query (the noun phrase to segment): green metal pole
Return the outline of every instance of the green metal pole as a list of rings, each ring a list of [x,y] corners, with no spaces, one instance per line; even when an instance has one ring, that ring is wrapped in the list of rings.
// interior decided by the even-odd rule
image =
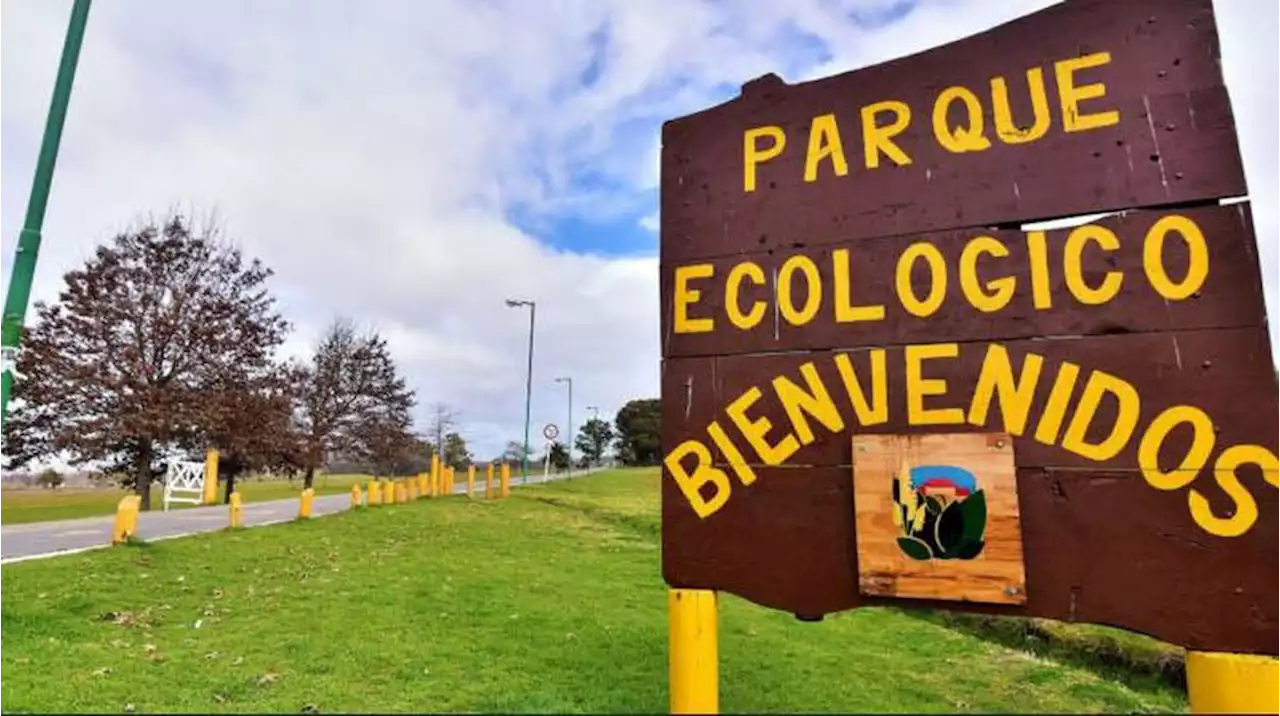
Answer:
[[[522,459],[522,484],[527,484],[528,478],[529,437],[531,417],[531,395],[534,337],[536,306],[535,302],[530,301],[528,305],[530,309],[529,339],[526,384],[526,410],[524,430],[524,443]]]
[[[51,101],[24,223],[19,239],[3,310],[2,326],[0,330],[0,355],[3,361],[3,373],[0,377],[0,421],[5,417],[12,388],[14,366],[32,286],[37,259],[42,238],[42,228],[55,165],[90,6],[90,0],[75,0],[72,11]]]

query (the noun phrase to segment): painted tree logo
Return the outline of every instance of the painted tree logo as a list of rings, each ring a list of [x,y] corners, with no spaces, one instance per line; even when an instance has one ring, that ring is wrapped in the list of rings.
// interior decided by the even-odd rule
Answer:
[[[985,544],[986,508],[985,496],[972,473],[959,467],[947,465],[932,465],[909,468],[904,464],[892,480],[893,520],[904,534],[896,540],[905,554],[917,560],[944,559],[972,559],[980,554]]]

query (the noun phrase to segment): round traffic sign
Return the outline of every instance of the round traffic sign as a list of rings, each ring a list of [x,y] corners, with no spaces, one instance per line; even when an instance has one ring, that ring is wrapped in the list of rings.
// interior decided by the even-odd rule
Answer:
[[[543,429],[543,434],[546,439],[550,440],[554,440],[558,437],[559,433],[558,427],[554,424],[546,424]]]

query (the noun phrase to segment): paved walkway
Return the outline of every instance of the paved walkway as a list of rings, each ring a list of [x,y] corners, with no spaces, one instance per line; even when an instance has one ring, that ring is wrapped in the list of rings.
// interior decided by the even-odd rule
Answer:
[[[104,547],[109,545],[114,516],[107,516],[0,526],[0,563],[46,557]],[[156,510],[139,514],[138,535],[143,540],[165,539],[218,530],[228,526],[228,509],[226,505],[186,508],[163,512],[157,503]],[[297,517],[298,498],[243,504],[243,520],[246,528],[289,521]],[[315,496],[313,503],[313,517],[334,513],[349,509],[349,494]],[[563,479],[570,476],[563,474],[552,474],[545,481],[539,473],[530,475],[529,484]],[[463,482],[455,486],[454,494],[464,494],[467,485]],[[584,476],[600,468],[573,472],[572,477]],[[520,487],[519,471],[512,476],[512,487]],[[483,479],[478,479],[477,492],[483,493]]]

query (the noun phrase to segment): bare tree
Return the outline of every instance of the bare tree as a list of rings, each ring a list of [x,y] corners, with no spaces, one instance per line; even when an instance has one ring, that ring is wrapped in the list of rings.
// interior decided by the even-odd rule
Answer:
[[[317,347],[310,364],[300,369],[296,418],[302,445],[301,460],[305,468],[304,487],[312,487],[315,472],[333,455],[364,456],[387,453],[392,435],[398,430],[407,431],[410,424],[409,411],[416,400],[397,370],[384,338],[372,331],[360,336],[351,322],[340,318],[331,324]]]
[[[446,439],[449,434],[456,431],[459,412],[441,402],[434,402],[429,408],[430,421],[426,434],[432,442],[436,454],[445,455]]]
[[[265,286],[272,272],[256,260],[247,261],[210,225],[194,231],[182,215],[170,215],[161,223],[150,221],[103,244],[81,268],[67,272],[57,304],[35,304],[36,321],[27,331],[18,360],[14,410],[4,423],[5,447],[14,467],[36,457],[64,453],[72,463],[105,461],[107,471],[121,470],[140,495],[142,509],[149,509],[151,483],[163,454],[218,430],[219,413],[244,398],[244,388],[273,370],[274,353],[289,329]]]

